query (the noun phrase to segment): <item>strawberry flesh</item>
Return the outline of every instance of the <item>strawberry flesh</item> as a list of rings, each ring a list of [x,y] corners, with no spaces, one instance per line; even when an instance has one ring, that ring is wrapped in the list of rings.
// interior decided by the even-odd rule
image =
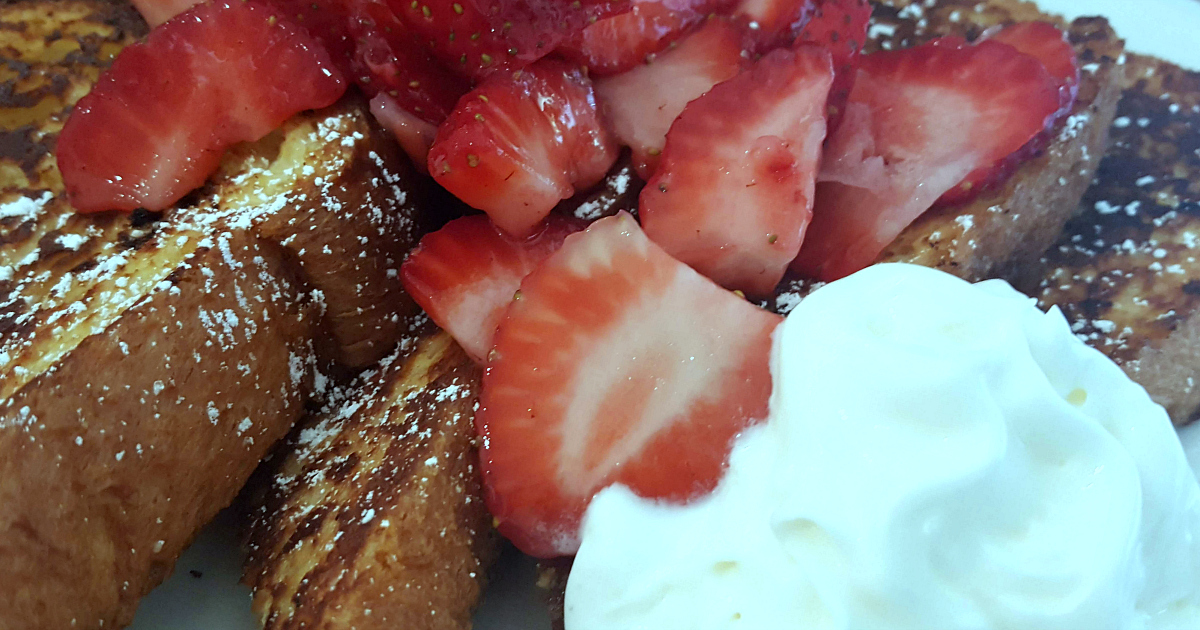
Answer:
[[[1050,143],[1054,125],[1072,110],[1078,91],[1080,76],[1075,51],[1064,33],[1054,26],[1043,22],[1023,22],[1004,27],[994,32],[984,34],[987,40],[1009,44],[1021,52],[1033,56],[1040,61],[1057,83],[1060,107],[1046,124],[1046,129],[1017,151],[991,165],[979,168],[940,197],[935,206],[951,206],[969,202],[981,194],[1001,187],[1025,161],[1041,154]]]
[[[232,0],[198,5],[152,31],[145,42],[127,47],[98,81],[93,90],[79,101],[58,138],[58,162],[70,202],[80,211],[164,209],[201,184],[216,169],[226,148],[238,142],[258,140],[297,112],[332,105],[346,89],[345,82],[318,41],[280,17],[278,11],[252,0]]]
[[[987,40],[972,46],[957,38],[947,38],[914,48],[879,52],[861,58],[858,78],[849,100],[843,125],[830,135],[818,184],[813,219],[794,267],[801,275],[835,281],[872,263],[889,243],[942,195],[976,169],[994,164],[1022,147],[1042,131],[1059,106],[1058,86],[1039,61],[1007,45]]]
[[[428,168],[435,180],[465,203],[485,211],[497,226],[513,236],[523,237],[532,233],[558,202],[600,181],[618,156],[618,148],[599,118],[591,83],[578,67],[548,58],[517,72],[494,75],[464,97],[440,128],[429,153]]]
[[[747,33],[748,47],[755,52],[764,53],[778,47],[791,45],[810,19],[814,8],[814,0],[741,0],[733,11],[734,20],[744,27]]]
[[[623,213],[595,222],[586,232],[572,236],[521,283],[521,298],[513,302],[498,329],[493,354],[486,371],[476,423],[482,442],[480,457],[486,484],[486,499],[500,531],[525,552],[542,558],[571,554],[578,548],[579,522],[593,494],[611,483],[622,483],[646,498],[684,502],[713,489],[722,475],[733,439],[740,431],[766,416],[771,384],[769,365],[772,332],[782,319],[724,290],[669,256],[646,238],[630,215]]]
[[[524,279],[542,261],[559,249],[567,236],[584,228],[585,222],[553,214],[536,234],[526,239],[517,239],[503,234],[485,215],[473,215],[452,221],[439,230],[425,236],[401,266],[400,275],[406,290],[440,327],[447,331],[477,363],[485,363],[498,324]]]
[[[812,211],[815,184],[825,133],[825,103],[834,77],[829,53],[820,48],[805,46],[794,52],[780,48],[765,56],[750,70],[714,87],[711,91],[691,102],[669,131],[661,164],[640,195],[639,215],[647,235],[665,251],[726,288],[737,289],[755,297],[770,295],[800,248]]]
[[[131,0],[134,6],[150,27],[154,27],[187,10],[199,2],[201,0]]]
[[[396,103],[395,99],[386,93],[379,93],[370,100],[369,107],[371,112],[382,127],[391,133],[419,171],[427,174],[428,153],[437,133],[437,126],[413,114]]]
[[[701,24],[711,11],[720,9],[729,0],[635,0],[629,12],[605,19],[588,26],[577,35],[560,46],[558,52],[565,57],[587,66],[590,73],[600,76],[622,73],[653,59],[654,55]]]
[[[463,94],[470,88],[467,82],[445,68],[413,35],[385,4],[377,2],[357,2],[349,22],[349,32],[355,43],[352,75],[362,90],[369,96],[385,93],[392,98],[397,106],[426,121],[435,125],[443,121]]]
[[[673,47],[657,55],[652,61],[621,74],[596,79],[596,93],[617,138],[631,148],[634,166],[644,180],[653,173],[665,144],[667,131],[688,103],[706,92],[715,85],[736,75],[745,63],[740,29],[723,20],[713,18],[702,29],[682,39]]]
[[[833,58],[835,78],[828,105],[830,134],[838,127],[845,112],[845,106],[857,76],[858,59],[866,40],[873,6],[866,0],[819,0],[817,7],[799,38],[799,42],[819,45],[829,50]]]

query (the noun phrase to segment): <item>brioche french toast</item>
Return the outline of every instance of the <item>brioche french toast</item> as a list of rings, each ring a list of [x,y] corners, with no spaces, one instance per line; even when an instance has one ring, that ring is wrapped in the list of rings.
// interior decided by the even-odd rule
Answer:
[[[255,590],[254,609],[266,628],[467,628],[488,568],[496,553],[498,540],[480,495],[478,464],[470,427],[478,391],[479,370],[451,338],[424,320],[402,343],[400,349],[348,386],[337,388],[320,410],[301,421],[275,461],[266,466],[265,486],[252,512],[246,580]]]
[[[1041,300],[1043,307],[1059,306],[1073,324],[1076,334],[1114,360],[1181,424],[1195,419],[1200,400],[1200,265],[1196,261],[1200,226],[1200,82],[1200,74],[1157,59],[1131,54],[1129,60],[1130,77],[1112,131],[1113,143],[1081,205],[1081,212],[1044,256],[1039,267],[1029,268],[1020,287]]]
[[[317,363],[354,368],[374,361],[395,346],[414,307],[400,287],[393,268],[420,234],[424,191],[406,159],[373,123],[363,104],[351,99],[326,110],[301,114],[258,143],[234,148],[209,183],[166,213],[78,215],[67,204],[51,150],[66,113],[120,49],[146,30],[129,6],[97,1],[12,3],[0,6],[0,47],[8,61],[0,98],[0,431],[0,558],[0,628],[120,627],[130,620],[139,598],[163,578],[196,530],[233,499],[258,462],[303,412],[305,400],[321,384],[312,377]]]

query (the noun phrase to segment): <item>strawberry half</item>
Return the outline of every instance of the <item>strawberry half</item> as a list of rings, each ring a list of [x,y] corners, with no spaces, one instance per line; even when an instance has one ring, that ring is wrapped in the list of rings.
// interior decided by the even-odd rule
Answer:
[[[492,76],[463,98],[440,128],[429,154],[429,171],[440,184],[467,204],[487,212],[495,224],[508,233],[520,237],[530,235],[559,201],[601,180],[619,155],[617,146],[601,122],[590,82],[579,68],[549,58],[520,71]]]
[[[590,74],[609,75],[624,72],[651,60],[654,55],[701,23],[712,11],[720,9],[729,0],[635,0],[629,12],[599,21],[587,27],[578,35],[560,46],[558,52],[565,57],[587,66]]]
[[[225,149],[235,143],[260,139],[296,112],[332,105],[347,86],[318,41],[279,17],[277,11],[252,0],[231,0],[201,4],[152,31],[145,42],[127,47],[97,82],[93,90],[79,101],[58,138],[58,163],[69,199],[79,211],[164,209],[202,183],[218,166]]]
[[[859,56],[866,41],[872,7],[868,0],[819,0],[818,5],[799,38],[799,42],[816,44],[824,47],[832,53],[835,72],[835,79],[828,104],[830,134],[838,127],[844,114],[845,105],[856,79]]]
[[[994,164],[977,169],[937,200],[936,206],[948,206],[966,203],[984,192],[998,188],[1005,183],[1024,161],[1042,153],[1052,140],[1051,130],[1054,124],[1071,112],[1077,95],[1080,77],[1076,54],[1065,33],[1053,25],[1042,22],[1022,22],[985,33],[984,39],[1009,44],[1021,52],[1037,58],[1057,82],[1060,107],[1047,126],[1046,130],[1031,140],[1021,149]]]
[[[880,52],[862,57],[858,79],[849,99],[845,120],[828,141],[818,186],[813,220],[794,267],[803,274],[823,280],[839,279],[872,263],[889,242],[947,191],[976,169],[993,164],[1022,147],[1043,130],[1060,105],[1057,86],[1040,62],[1006,44],[986,40],[973,46],[958,38],[947,38],[914,48]]]
[[[406,290],[440,327],[447,331],[477,363],[485,363],[497,326],[524,279],[536,266],[560,248],[566,236],[584,228],[587,223],[553,214],[539,232],[528,239],[516,239],[501,233],[485,215],[473,215],[449,222],[441,229],[425,236],[401,266],[400,275]]]
[[[704,28],[678,41],[674,47],[657,55],[652,61],[622,74],[596,79],[596,93],[617,138],[632,149],[633,164],[645,180],[652,174],[664,146],[667,132],[687,104],[719,83],[736,75],[746,61],[743,52],[741,31],[721,19],[712,19]]]
[[[726,288],[742,290],[755,297],[770,295],[799,250],[812,212],[815,182],[825,135],[825,103],[834,77],[829,53],[819,47],[804,46],[795,52],[779,48],[757,62],[752,69],[722,83],[690,103],[669,131],[661,164],[640,195],[639,216],[646,234],[668,253]]]
[[[577,550],[579,522],[593,494],[611,483],[622,483],[646,498],[683,501],[713,489],[721,477],[733,438],[748,425],[765,418],[771,387],[769,364],[772,332],[782,319],[737,297],[676,261],[647,239],[628,213],[596,221],[586,232],[568,237],[565,244],[522,282],[520,298],[512,303],[497,332],[494,353],[485,373],[476,427],[483,441],[480,454],[488,504],[501,532],[525,552],[542,558],[570,554]]]

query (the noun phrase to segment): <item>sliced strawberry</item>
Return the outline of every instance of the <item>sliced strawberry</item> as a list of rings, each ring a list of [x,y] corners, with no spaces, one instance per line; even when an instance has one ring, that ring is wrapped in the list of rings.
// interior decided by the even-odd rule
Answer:
[[[401,266],[401,279],[407,291],[438,325],[449,333],[477,363],[484,363],[491,348],[496,327],[520,286],[522,280],[539,264],[559,248],[567,236],[584,228],[585,222],[553,214],[537,234],[527,239],[516,239],[503,234],[485,215],[473,215],[452,221],[438,231],[426,235]]]
[[[429,171],[440,184],[471,206],[485,211],[500,228],[515,236],[529,236],[559,201],[601,180],[618,155],[617,146],[601,122],[590,82],[578,68],[560,61],[546,59],[521,71],[492,76],[463,98],[441,128],[429,153]]]
[[[154,27],[185,11],[202,0],[131,0],[134,6],[145,20],[149,26]]]
[[[845,121],[828,141],[811,225],[795,266],[802,274],[832,281],[869,265],[898,234],[962,178],[982,166],[993,164],[1022,147],[1043,130],[1058,107],[1057,85],[1039,61],[1004,44],[987,40],[972,46],[952,37],[914,48],[879,52],[862,58],[858,80],[850,96]]]
[[[314,39],[279,16],[276,10],[250,0],[230,0],[201,4],[152,31],[145,42],[126,47],[88,95],[80,99],[57,140],[58,163],[70,201],[80,211],[164,209],[202,183],[216,169],[225,149],[232,144],[260,139],[298,111],[328,106],[339,98],[347,86],[321,46]]]
[[[1080,70],[1076,53],[1066,34],[1055,26],[1046,22],[1033,21],[1013,24],[985,34],[986,39],[1009,44],[1021,52],[1036,57],[1058,82],[1063,113],[1069,111],[1077,95],[1080,81]]]
[[[618,139],[632,148],[634,166],[645,180],[652,173],[664,146],[667,131],[688,103],[721,82],[737,74],[745,62],[740,30],[724,21],[715,18],[699,31],[681,40],[672,48],[659,54],[650,62],[622,74],[596,79],[596,93]]]
[[[411,113],[398,105],[394,99],[386,93],[379,93],[370,100],[370,110],[378,122],[393,135],[402,148],[409,156],[415,167],[423,173],[427,173],[427,163],[429,150],[436,136],[437,126]]]
[[[352,66],[355,50],[355,43],[350,34],[351,19],[355,5],[369,0],[266,0],[266,3],[281,12],[282,16],[307,32],[322,43],[333,62],[347,78],[352,78],[357,74]]]
[[[369,97],[383,92],[391,97],[399,107],[424,120],[435,125],[443,121],[463,94],[470,88],[467,82],[448,70],[419,42],[405,25],[381,2],[355,1],[353,13],[349,21],[349,31],[355,42],[354,75],[356,81]]]
[[[809,20],[814,7],[814,0],[740,0],[733,13],[736,20],[748,30],[750,46],[755,52],[764,53],[776,47],[790,45],[801,32]]]
[[[605,0],[567,2],[559,0],[398,0],[387,0],[390,7],[412,30],[425,40],[433,51],[452,70],[473,79],[481,79],[493,73],[518,69],[539,59],[553,51],[559,43],[576,35],[589,23],[620,9],[623,5]]]
[[[872,9],[869,0],[818,0],[818,5],[812,17],[799,37],[800,42],[821,45],[832,53],[836,76],[829,103],[829,127],[831,133],[838,127],[844,114],[845,104],[854,85],[857,73],[858,59],[866,40]]]
[[[1024,22],[1007,26],[984,34],[986,39],[1011,45],[1021,52],[1037,58],[1047,69],[1058,85],[1060,106],[1052,121],[1047,122],[1047,129],[1029,142],[1023,148],[992,165],[979,168],[938,199],[937,206],[946,206],[966,203],[984,192],[995,189],[1003,185],[1024,161],[1041,153],[1052,140],[1051,127],[1059,119],[1070,113],[1077,95],[1080,78],[1079,69],[1074,47],[1069,43],[1066,34],[1053,25],[1042,22]]]
[[[711,490],[719,481],[735,434],[766,415],[771,386],[769,363],[772,331],[782,319],[729,293],[675,260],[646,238],[630,215],[623,213],[595,222],[586,232],[568,237],[565,244],[522,282],[520,299],[513,302],[500,325],[484,380],[476,427],[482,439],[481,458],[489,506],[501,532],[525,552],[542,558],[570,554],[578,548],[578,524],[593,494],[611,483],[623,483],[643,497],[681,501]]]
[[[812,212],[814,187],[825,133],[825,102],[834,77],[829,54],[821,48],[805,46],[794,52],[780,48],[758,61],[752,69],[718,85],[689,104],[669,132],[661,164],[640,195],[639,215],[646,234],[668,253],[726,288],[742,290],[755,297],[770,295],[799,250]]]
[[[559,46],[559,54],[587,66],[590,73],[597,75],[609,75],[624,72],[649,61],[657,53],[701,23],[710,13],[728,4],[730,0],[635,0],[630,12],[599,21],[587,27],[578,35]]]

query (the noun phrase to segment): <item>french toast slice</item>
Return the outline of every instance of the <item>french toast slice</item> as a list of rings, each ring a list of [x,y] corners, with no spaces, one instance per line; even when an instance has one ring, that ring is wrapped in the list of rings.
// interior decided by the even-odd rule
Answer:
[[[1158,402],[1165,407],[1177,425],[1196,419],[1200,406],[1200,188],[1200,74],[1163,61],[1131,54],[1128,61],[1131,77],[1112,130],[1113,145],[1102,162],[1096,182],[1083,198],[1081,214],[1069,224],[1055,245],[1045,253],[1040,268],[1030,268],[1018,284],[1026,293],[1039,297],[1043,307],[1058,306],[1079,336],[1114,360]]]
[[[389,628],[458,630],[468,628],[488,567],[497,554],[498,539],[481,497],[477,458],[471,427],[481,372],[451,338],[425,321],[379,368],[365,372],[351,385],[335,390],[321,410],[302,420],[275,460],[266,466],[265,484],[252,510],[245,581],[254,588],[253,608],[265,628]]]
[[[396,345],[415,307],[403,292],[394,269],[419,235],[427,187],[358,101],[348,100],[326,110],[299,115],[265,140],[233,149],[212,181],[166,213],[78,215],[66,203],[52,150],[67,113],[121,48],[146,31],[130,6],[96,0],[0,4],[0,46],[6,59],[0,92],[0,507],[0,628],[120,627],[130,620],[139,598],[168,574],[176,557],[198,528],[232,500],[270,446],[286,434],[319,384],[313,376],[317,363],[352,366],[373,362]]]

